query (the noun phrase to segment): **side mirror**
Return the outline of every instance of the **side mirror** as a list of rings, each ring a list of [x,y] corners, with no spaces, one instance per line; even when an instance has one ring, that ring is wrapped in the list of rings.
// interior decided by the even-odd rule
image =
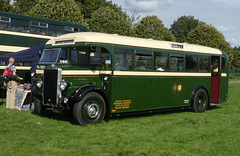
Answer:
[[[90,45],[91,50],[95,52],[97,56],[100,56],[101,54],[101,47],[97,46],[94,46]]]

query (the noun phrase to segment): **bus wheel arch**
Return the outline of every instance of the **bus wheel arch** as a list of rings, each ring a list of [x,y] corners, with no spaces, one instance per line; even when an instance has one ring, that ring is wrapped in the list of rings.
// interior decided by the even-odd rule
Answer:
[[[88,92],[82,99],[74,104],[73,109],[73,115],[77,123],[83,126],[90,124],[101,123],[103,120],[105,116],[106,112],[106,106],[104,98],[98,93],[96,92]]]
[[[102,96],[103,100],[104,99],[106,107],[106,114],[105,112],[106,117],[109,117],[110,115],[110,110],[109,99],[105,91],[101,88],[97,86],[85,86],[81,88],[80,88],[71,95],[71,104],[70,106],[72,111],[74,108],[73,109],[74,105],[74,104],[82,100],[87,94],[91,92],[95,92]]]
[[[200,85],[196,87],[192,95],[191,103],[191,107],[192,111],[197,112],[195,113],[200,113],[205,112],[206,108],[207,109],[209,105],[209,94],[207,89],[204,85]]]

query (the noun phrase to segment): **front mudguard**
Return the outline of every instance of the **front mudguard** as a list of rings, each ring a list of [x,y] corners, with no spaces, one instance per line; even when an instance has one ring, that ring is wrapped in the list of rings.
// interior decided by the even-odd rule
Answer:
[[[82,87],[75,91],[74,92],[70,97],[70,99],[72,103],[73,104],[74,104],[82,100],[82,98],[88,94],[90,92],[95,92],[101,95],[103,98],[105,102],[107,111],[106,115],[109,116],[110,112],[109,113],[110,108],[109,101],[108,97],[105,91],[101,88],[97,86],[86,86]],[[70,107],[73,108],[73,105]]]

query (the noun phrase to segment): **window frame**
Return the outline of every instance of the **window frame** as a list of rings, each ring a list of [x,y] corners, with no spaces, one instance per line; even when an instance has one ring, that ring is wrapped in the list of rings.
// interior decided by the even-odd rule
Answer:
[[[35,21],[30,21],[31,28],[32,27],[37,27],[44,28],[48,28],[48,23],[44,23]],[[41,24],[45,24],[47,26],[41,26]],[[36,25],[32,23],[38,23]]]
[[[169,67],[170,63],[169,64],[170,60],[169,62],[170,58],[169,60],[170,54],[171,53],[165,52],[156,52],[152,53],[154,54],[153,66],[154,66],[154,71],[159,72],[168,72],[169,71]],[[156,67],[156,57],[160,55],[158,54],[166,54],[167,56],[167,64],[166,62],[167,66],[166,64],[167,68],[163,71],[157,70]]]
[[[154,62],[153,58],[154,54],[153,51],[149,51],[144,49],[142,50],[135,50],[134,53],[134,70],[137,71],[150,71],[148,72],[153,71],[153,62]],[[150,64],[151,68],[152,69],[148,69],[146,65],[145,68],[145,70],[140,70],[142,69],[138,70],[136,69],[137,67],[137,56],[146,57],[147,57],[151,58],[151,66]]]
[[[183,53],[179,53],[173,52],[174,53],[170,53],[169,60],[169,71],[174,72],[185,72],[185,68],[186,69],[185,67],[186,65],[185,61],[186,63],[185,59],[185,55],[187,55]],[[183,63],[183,69],[180,71],[176,70],[172,70],[172,57],[177,58],[184,58],[182,59],[183,61],[182,65]]]
[[[203,73],[211,72],[211,68],[210,70],[211,64],[211,56],[209,55],[198,55],[198,72]],[[203,58],[206,57],[208,58],[208,70],[206,71],[199,71],[201,70],[200,65],[201,62],[200,61],[201,58]]]
[[[222,56],[221,59],[221,73],[226,73],[227,71],[227,66],[226,61],[227,63],[226,59],[227,61],[226,57]],[[223,60],[224,60],[224,61],[223,62]]]
[[[198,55],[190,54],[185,54],[185,71],[188,72],[199,72],[199,68],[198,61],[199,63],[198,59]],[[189,56],[197,57],[196,58],[196,62],[195,66],[196,64],[196,69],[192,68],[190,69],[186,68],[188,67],[187,61],[188,63],[187,58]],[[188,71],[188,70],[192,70],[193,71]]]
[[[135,50],[126,48],[120,48],[116,47],[115,49],[114,47],[114,69],[117,71],[130,71],[135,70],[135,62],[134,58]],[[119,54],[124,53],[125,53],[127,54],[123,57],[126,57],[125,59],[129,59],[127,57],[130,56],[131,56],[131,61],[133,62],[128,62],[127,60],[123,60],[126,61],[127,61],[127,62],[129,66],[128,70],[126,66],[126,69],[125,70],[123,69],[116,69],[116,64],[117,60],[115,59],[117,59],[116,54],[117,50],[121,50],[119,52]]]
[[[0,17],[0,22],[12,23],[11,22],[11,18],[9,17],[1,16]],[[2,17],[4,18],[8,18],[8,21],[2,19]]]

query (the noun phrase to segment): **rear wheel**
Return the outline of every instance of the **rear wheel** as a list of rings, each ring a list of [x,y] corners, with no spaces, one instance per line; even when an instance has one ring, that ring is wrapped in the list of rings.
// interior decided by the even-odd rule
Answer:
[[[90,124],[101,123],[104,118],[106,110],[105,102],[101,95],[98,95],[100,94],[94,92],[90,92],[80,101],[74,104],[73,113],[74,117],[78,124],[84,126],[88,124]]]
[[[208,100],[208,96],[207,92],[203,89],[199,89],[196,93],[194,97],[192,105],[192,109],[194,112],[201,113],[205,111],[207,109],[209,101]]]

